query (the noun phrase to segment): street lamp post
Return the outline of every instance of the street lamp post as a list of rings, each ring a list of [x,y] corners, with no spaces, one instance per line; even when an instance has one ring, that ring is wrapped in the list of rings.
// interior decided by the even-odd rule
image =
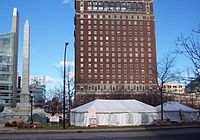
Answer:
[[[29,123],[33,124],[33,97],[34,96],[30,95],[30,99],[31,107],[31,122]]]
[[[63,129],[65,129],[66,122],[65,113],[65,99],[66,95],[65,91],[66,77],[66,50],[69,43],[65,43],[64,54],[64,67],[63,82]]]

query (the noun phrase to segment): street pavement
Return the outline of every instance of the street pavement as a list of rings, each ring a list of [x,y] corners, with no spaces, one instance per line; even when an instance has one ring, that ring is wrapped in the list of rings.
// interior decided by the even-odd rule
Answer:
[[[25,140],[51,140],[63,140],[61,139],[70,140],[198,140],[200,137],[200,129],[198,128],[176,128],[172,129],[160,129],[162,130],[157,129],[153,130],[133,131],[125,131],[119,132],[121,131],[105,132],[101,131],[97,132],[78,132],[58,133],[28,133],[22,134],[18,133],[14,133],[0,134],[0,139],[5,140],[12,140],[16,139]]]
[[[13,139],[32,140],[36,139],[39,140],[48,140],[52,139],[54,140],[58,139],[75,140],[134,140],[187,140],[195,140],[200,138],[200,127],[199,125],[193,126],[195,125],[191,126],[183,126],[153,127],[138,127],[116,128],[109,128],[101,129],[95,128],[91,129],[78,129],[52,130],[48,130],[40,129],[42,130],[31,129],[27,129],[5,128],[7,127],[0,128],[0,140],[15,140]]]

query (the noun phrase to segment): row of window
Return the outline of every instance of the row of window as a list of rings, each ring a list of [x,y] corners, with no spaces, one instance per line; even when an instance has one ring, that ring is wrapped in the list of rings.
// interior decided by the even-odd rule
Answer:
[[[87,71],[89,74],[93,73],[97,74],[98,73],[97,69],[91,70],[92,69],[88,69]],[[140,74],[145,74],[145,70],[144,69],[140,70],[142,71],[136,70],[136,72],[134,73],[139,74],[140,71],[142,73]],[[104,72],[109,73],[110,71],[108,68],[105,72],[102,68],[102,70],[100,70],[100,74],[104,74]],[[119,74],[123,73],[122,72],[121,69],[117,70],[118,75]],[[112,74],[116,74],[116,70],[114,68],[112,71]],[[123,71],[124,74],[127,74],[127,70],[125,68]],[[133,74],[133,70],[129,70],[129,73],[132,74]],[[152,70],[149,70],[149,74],[152,74]],[[82,71],[81,73],[83,73]]]
[[[129,28],[133,26],[133,25],[136,26],[139,24],[138,23],[137,21],[132,21],[128,20],[130,21],[122,20],[114,20],[116,21],[112,20],[108,21],[109,20],[80,20],[80,24],[83,25],[84,23],[84,22],[88,24],[88,25],[93,24],[94,24],[94,26],[97,24],[104,25],[102,24],[109,25],[107,24],[116,25],[128,25],[130,26]],[[139,23],[140,26],[143,26],[143,22],[141,20]],[[150,22],[147,22],[147,26],[151,25],[150,24]],[[117,27],[119,28],[121,27],[126,28],[126,26],[125,27],[121,26]],[[136,27],[134,28],[136,31]],[[112,28],[114,29],[115,26]]]
[[[6,85],[0,85],[0,90],[12,90],[12,86]]]
[[[87,64],[88,68],[94,67],[95,68],[99,67],[102,68],[106,67],[107,68],[111,67],[114,68],[126,68],[124,69],[128,68],[129,65],[125,64],[121,65],[122,64],[115,64],[109,65],[111,64],[106,64],[106,65],[101,63],[97,64],[96,63],[92,65],[93,64],[88,63],[90,64]],[[82,62],[80,65],[80,68],[84,68],[84,64]],[[150,57],[148,60],[149,65],[151,63],[152,61],[152,60]],[[144,58],[142,58],[141,60],[140,58],[141,63],[144,63]],[[135,62],[138,63],[139,63],[139,59],[135,59]]]
[[[103,84],[96,84],[94,85],[88,85],[80,86],[80,89],[78,90],[85,91],[112,91],[121,90],[132,91],[134,90],[139,91],[143,91],[151,88],[149,84],[148,86],[142,85],[126,85],[128,84],[120,85],[113,85],[105,84],[107,85]]]
[[[0,74],[0,81],[7,81],[7,82],[11,80],[12,76],[13,75],[7,74]]]
[[[141,2],[116,2],[102,1],[96,2],[98,1],[88,1],[88,4],[87,9],[90,10],[97,10],[112,11],[128,11],[128,12],[132,11],[137,12],[135,11],[142,12],[143,10],[143,3]],[[83,3],[82,2],[80,7],[82,11],[83,6]],[[147,4],[147,7],[149,7],[149,4]]]
[[[95,84],[99,84],[103,85],[104,84],[109,85],[113,84],[111,85],[129,85],[130,86],[139,85],[143,84],[142,85],[146,84],[151,85],[152,83],[151,79],[150,81],[149,79],[147,83],[147,81],[145,82],[144,80],[140,81],[137,80],[133,82],[132,80],[128,81],[124,80],[123,81],[117,80],[119,81],[111,80],[113,81],[108,80],[104,81],[106,80],[102,80],[98,82],[97,81],[97,80],[92,81],[90,80],[89,80],[84,84],[86,85],[90,84],[89,85],[93,84],[97,85]],[[83,81],[81,80],[76,83],[82,83],[81,84],[82,87],[83,85]],[[76,84],[78,85],[80,84]]]
[[[96,19],[113,19],[111,20],[115,19],[122,20],[120,19],[124,20],[126,19],[131,20],[145,20],[143,19],[150,20],[151,18],[151,17],[147,15],[143,16],[145,15],[137,15],[133,14],[135,15],[129,14],[131,15],[121,14],[103,14],[105,15],[100,14],[96,15],[98,14],[91,14],[83,15],[85,14],[80,14],[80,19],[82,19],[87,18],[84,16],[87,16],[88,19],[93,19],[91,18]],[[148,23],[149,21],[146,22],[149,24],[151,23]],[[142,22],[144,21],[140,21]]]
[[[119,51],[120,51],[123,49],[121,48],[122,46],[124,51],[126,51],[128,46],[131,47],[145,47],[143,46],[151,47],[151,42],[149,42],[146,44],[143,42],[137,43],[139,42],[134,42],[134,45],[133,42],[128,42],[122,41],[124,42],[117,41],[119,42],[113,42],[115,41],[108,43],[110,42],[105,42],[105,45],[104,44],[103,41],[98,41],[100,42],[95,41],[91,42],[89,39],[85,45],[89,46],[87,47],[88,49],[88,51],[93,51],[91,50],[97,51],[97,49],[98,51],[97,46],[100,46],[99,49],[101,51],[105,51],[103,50],[110,51],[108,50],[116,51],[114,50]],[[80,49],[82,51],[85,49],[82,47],[84,44],[83,40],[81,40],[80,45],[81,46]],[[104,45],[104,46],[108,46],[104,48],[105,47],[101,47],[102,46]],[[111,47],[111,49],[108,48]]]
[[[121,57],[123,54],[124,56],[128,55],[127,53],[121,54],[123,53],[117,53],[111,52],[113,53],[107,53],[109,52],[104,53],[100,52],[102,53],[98,53],[94,52],[96,53],[86,52],[85,56],[86,55],[87,56],[93,56],[98,57],[96,56],[104,57],[102,56],[110,57],[108,56],[116,57],[114,56]],[[133,48],[129,48],[128,50],[125,48],[123,48],[124,53],[125,52],[129,51],[129,56],[132,57],[133,54],[131,53],[133,50]],[[141,48],[140,50],[137,48],[135,48],[135,53],[138,53],[140,51],[142,54],[144,52],[144,48]],[[84,53],[85,52],[81,52],[80,55],[82,58],[84,55]],[[151,52],[151,48],[148,48],[148,52],[150,53]]]
[[[123,62],[125,63],[129,61],[131,63],[133,62],[133,58],[126,58],[129,57],[133,57],[132,54],[128,56],[127,55],[125,52],[123,55],[123,58],[119,58],[122,56],[121,55],[116,59],[115,57],[111,58],[93,58],[89,57],[85,59],[84,58],[80,58],[80,62],[87,62],[85,61],[90,62],[105,62],[107,63],[111,62],[113,63],[117,62],[119,63]],[[135,59],[139,58],[138,57],[142,58],[146,57],[144,55],[144,53],[141,53],[139,57],[138,53],[135,53]],[[152,54],[151,56],[151,53],[148,53],[148,57],[151,58]]]
[[[12,57],[3,55],[1,56],[0,57],[0,63],[7,63],[7,64],[12,62],[11,59],[11,58]]]
[[[109,47],[109,42],[107,42],[104,44],[108,47],[100,47],[102,46],[103,46],[103,41],[100,41],[99,44],[100,48],[99,46],[97,49],[97,43],[96,41],[94,42],[93,43],[94,46],[92,46],[92,42],[90,41],[87,42],[89,43],[85,44],[89,46],[85,48],[88,48],[85,50],[90,51],[99,51],[103,52],[104,51],[109,52],[111,50],[113,52],[119,51],[118,52],[124,51],[124,52],[128,51],[127,45],[126,41],[125,43],[124,41],[122,45],[120,42],[115,43],[117,42],[111,42],[111,44]],[[144,47],[144,43],[142,42],[140,42],[140,44],[137,42],[136,41],[133,45],[132,42],[129,42],[129,51],[132,51],[133,48],[131,47],[135,47],[136,50],[139,45],[140,45],[141,49],[142,48]],[[83,41],[81,41],[80,44],[80,51],[84,51],[84,49],[83,45],[84,45]],[[151,42],[148,42],[147,45],[147,46],[149,50],[151,46]],[[125,46],[122,48],[121,48],[122,46],[121,45]],[[116,45],[119,47],[114,46]]]
[[[0,65],[0,72],[10,72],[10,71],[12,67],[8,65]]]
[[[105,40],[107,41],[111,40],[109,41],[119,43],[122,41],[125,42],[122,44],[127,44],[127,39],[129,42],[130,44],[131,42],[130,46],[132,46],[133,41],[132,43],[133,39],[136,44],[136,40],[137,41],[143,42],[144,41],[144,37],[142,35],[140,38],[136,36],[137,37],[133,37],[132,35],[132,32],[129,33],[129,37],[126,36],[127,33],[125,32],[123,32],[123,37],[120,37],[120,32],[117,32],[117,35],[119,35],[114,37],[114,32],[113,35],[111,31],[112,36],[109,39],[109,36],[95,36],[97,35],[94,31],[94,36],[91,36],[91,32],[90,34],[88,30],[89,36],[86,37],[87,40],[90,41],[97,41],[97,40],[101,41]],[[83,35],[85,34],[82,31],[81,33],[80,39],[82,42],[85,38]],[[147,37],[147,41],[149,42],[151,41],[151,37],[149,37],[151,36]],[[99,43],[102,45],[104,44]]]
[[[112,79],[116,79],[114,78],[121,79],[122,78],[127,79],[127,76],[127,75],[123,75],[123,78],[122,75],[112,75]],[[105,75],[107,76],[101,75],[99,77],[101,79],[107,78],[105,79],[110,79],[111,75]],[[87,75],[86,75],[88,79],[92,79],[92,76],[89,74]],[[85,75],[80,75],[80,79],[82,79],[87,78],[83,76]],[[131,79],[133,79],[133,75],[128,75],[128,77]],[[145,78],[145,75],[141,75],[141,77],[144,81]],[[93,79],[94,77],[94,79],[98,79],[98,77],[97,75],[94,75]],[[134,76],[137,78],[135,79],[139,79],[139,75]],[[152,79],[152,77],[150,74],[149,79]]]
[[[129,67],[130,69],[130,71],[128,72],[133,73],[133,70],[131,70],[135,67],[137,69],[141,68],[142,69],[146,68],[145,67],[145,65],[143,64],[139,65],[139,64],[132,65],[134,64],[129,64],[127,67],[127,64],[124,64],[124,68],[125,68]],[[100,64],[100,69],[101,67],[100,71],[99,69],[100,73],[110,73],[109,69],[106,69],[106,71],[103,70],[104,66],[107,68],[109,68],[109,64],[103,65],[104,64]],[[119,69],[117,70],[118,74],[121,74],[122,70],[121,69]],[[152,69],[152,65],[150,63],[148,66],[149,69]],[[80,68],[80,73],[84,73],[83,67],[81,70]],[[114,74],[116,72],[115,69],[112,69],[112,73]],[[94,71],[94,73],[98,73],[97,69],[94,69],[93,73]],[[91,66],[91,63],[90,66],[88,70],[88,73],[90,71],[91,73],[91,68],[90,70]],[[125,69],[123,69],[123,72],[126,73],[127,73],[127,70]],[[149,70],[149,74],[152,74],[152,70]],[[114,64],[111,66],[115,68],[115,64]],[[121,67],[121,65],[118,66]],[[137,73],[137,70],[136,71]]]

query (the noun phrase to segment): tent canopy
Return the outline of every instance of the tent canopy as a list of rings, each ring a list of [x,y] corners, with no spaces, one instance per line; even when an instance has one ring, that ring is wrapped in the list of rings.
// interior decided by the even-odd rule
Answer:
[[[167,102],[163,104],[163,110],[166,111],[180,111],[178,110],[189,112],[198,112],[198,110],[196,110],[190,107],[180,104],[176,102]],[[161,108],[161,105],[159,105],[156,107],[160,112]]]
[[[87,112],[92,108],[96,110],[94,111],[98,113],[105,112],[113,112],[117,113],[128,112],[157,112],[156,108],[147,104],[141,102],[137,100],[108,100],[98,99],[93,101],[92,101],[88,103],[73,109],[72,110],[71,112]]]

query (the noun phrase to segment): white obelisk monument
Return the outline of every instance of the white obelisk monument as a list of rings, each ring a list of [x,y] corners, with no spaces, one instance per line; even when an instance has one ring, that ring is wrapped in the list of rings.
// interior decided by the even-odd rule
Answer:
[[[15,34],[14,52],[14,56],[13,54],[14,58],[13,63],[14,64],[13,67],[14,71],[13,75],[14,73],[13,78],[13,106],[16,106],[16,95],[17,89],[16,91],[17,83],[17,73],[18,67],[17,69],[18,63],[18,44],[19,28],[19,16],[18,9],[16,8],[13,9],[12,23],[11,32],[14,32]]]
[[[22,69],[22,88],[20,96],[20,107],[23,108],[28,108],[26,109],[30,108],[30,100],[29,83],[29,76],[30,60],[30,26],[28,20],[26,20],[24,27],[24,43],[23,52]]]

